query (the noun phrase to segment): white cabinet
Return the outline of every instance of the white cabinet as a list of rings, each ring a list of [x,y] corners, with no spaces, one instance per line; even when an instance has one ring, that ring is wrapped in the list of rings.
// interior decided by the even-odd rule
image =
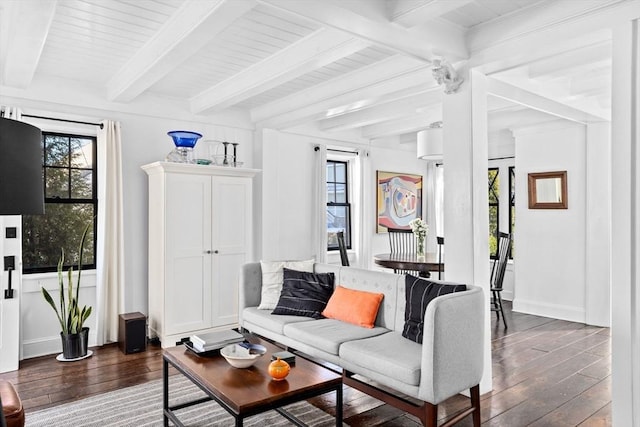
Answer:
[[[193,334],[229,328],[238,326],[238,277],[242,265],[252,260],[252,178],[258,170],[161,162],[156,162],[142,167],[149,179],[149,337],[159,337],[163,347],[168,347]]]

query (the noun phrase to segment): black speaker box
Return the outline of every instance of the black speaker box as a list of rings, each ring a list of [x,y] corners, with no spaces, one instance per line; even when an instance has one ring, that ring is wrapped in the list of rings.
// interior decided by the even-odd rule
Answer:
[[[137,312],[133,313],[119,314],[118,344],[121,351],[126,354],[141,352],[146,350],[146,318],[142,313]]]

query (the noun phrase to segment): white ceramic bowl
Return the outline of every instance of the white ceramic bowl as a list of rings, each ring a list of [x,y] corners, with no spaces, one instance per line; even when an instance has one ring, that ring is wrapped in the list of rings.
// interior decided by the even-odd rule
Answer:
[[[264,346],[257,344],[245,344],[244,346],[239,344],[232,344],[221,348],[220,353],[227,361],[231,365],[236,368],[247,368],[253,365],[257,360],[259,358],[266,353],[266,349]]]

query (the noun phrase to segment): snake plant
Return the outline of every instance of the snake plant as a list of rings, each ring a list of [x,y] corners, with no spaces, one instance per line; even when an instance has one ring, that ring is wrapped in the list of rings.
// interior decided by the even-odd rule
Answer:
[[[74,290],[73,277],[73,267],[69,267],[67,272],[68,282],[66,292],[64,284],[64,273],[63,269],[65,257],[64,254],[64,249],[61,249],[61,256],[58,263],[57,268],[59,287],[59,309],[48,291],[43,287],[41,287],[42,293],[45,299],[56,313],[63,334],[78,334],[82,329],[84,323],[91,313],[92,308],[85,305],[81,310],[78,303],[82,267],[82,263],[85,240],[91,225],[90,223],[85,229],[82,236],[79,249],[79,256],[77,270],[77,283]]]

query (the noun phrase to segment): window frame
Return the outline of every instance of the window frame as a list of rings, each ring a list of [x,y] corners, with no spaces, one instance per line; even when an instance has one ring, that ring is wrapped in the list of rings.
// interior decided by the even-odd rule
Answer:
[[[492,171],[496,171],[494,178],[491,182],[488,182],[488,205],[489,211],[492,207],[496,207],[496,231],[494,236],[497,243],[498,239],[498,235],[500,231],[500,188],[498,187],[497,193],[494,191],[496,195],[496,202],[491,202],[490,194],[493,190],[493,186],[497,179],[499,185],[499,179],[500,167],[488,167],[488,174]],[[496,254],[490,252],[490,259],[496,259]]]
[[[515,195],[516,191],[515,186],[515,166],[508,166],[509,174],[509,233],[511,236],[511,245],[509,253],[509,259],[513,259],[514,245],[514,241],[515,199]]]
[[[344,182],[340,181],[330,181],[328,176],[326,177],[325,190],[328,194],[329,189],[328,184],[343,184],[345,188],[345,198],[346,202],[330,202],[327,200],[326,206],[327,212],[330,207],[347,207],[347,212],[346,225],[344,233],[345,247],[349,250],[353,248],[352,239],[352,214],[351,191],[351,168],[352,164],[351,160],[331,158],[326,158],[326,166],[330,164],[343,164],[345,167],[345,178]],[[327,251],[338,251],[339,247],[337,242],[335,246],[330,245],[328,238],[327,243]],[[325,231],[329,233],[328,228]]]
[[[42,177],[44,185],[44,192],[45,214],[46,216],[47,205],[84,204],[92,207],[93,213],[93,231],[91,234],[93,238],[93,253],[92,255],[93,263],[83,264],[83,270],[96,269],[98,196],[97,140],[97,136],[77,133],[50,131],[42,131]],[[80,168],[72,166],[72,159],[70,155],[66,167],[47,165],[47,149],[45,143],[47,136],[63,137],[68,138],[69,142],[74,138],[87,140],[91,140],[92,163],[91,168]],[[68,171],[68,198],[52,197],[47,197],[47,169],[51,168],[64,169]],[[72,198],[72,170],[91,170],[92,176],[91,190],[92,198]],[[57,265],[52,266],[24,267],[23,274],[49,273],[57,271]],[[63,270],[76,266],[76,260],[66,260]],[[24,234],[24,217],[23,215],[22,225]]]

